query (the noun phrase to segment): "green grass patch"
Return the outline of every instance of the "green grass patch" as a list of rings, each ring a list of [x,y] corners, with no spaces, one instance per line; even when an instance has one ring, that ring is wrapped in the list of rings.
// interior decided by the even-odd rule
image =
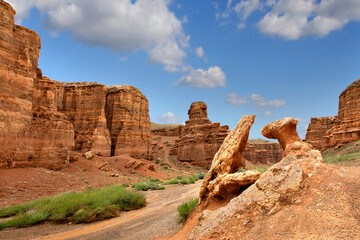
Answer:
[[[198,205],[199,198],[192,198],[183,203],[177,207],[178,215],[178,223],[185,223],[192,210]]]
[[[323,161],[326,163],[333,163],[344,162],[348,162],[358,160],[360,159],[360,152],[355,152],[357,153],[352,153],[346,154],[339,156],[326,156],[326,154],[323,158]]]
[[[325,163],[334,163],[345,162],[349,162],[357,160],[360,160],[360,140],[350,143],[340,148],[335,150],[331,149],[322,152],[322,156]]]
[[[159,181],[148,181],[138,182],[132,185],[132,188],[139,191],[146,191],[151,189],[152,190],[161,190],[165,189],[165,187],[159,184],[160,179]]]
[[[81,193],[67,193],[41,199],[31,202],[6,208],[0,209],[0,217],[3,218],[12,217],[11,219],[0,223],[0,230],[10,227],[26,227],[46,221],[83,223],[92,222],[112,217],[117,216],[120,211],[126,211],[140,208],[146,205],[145,198],[143,194],[125,189],[119,186],[105,187],[107,188],[93,190]]]

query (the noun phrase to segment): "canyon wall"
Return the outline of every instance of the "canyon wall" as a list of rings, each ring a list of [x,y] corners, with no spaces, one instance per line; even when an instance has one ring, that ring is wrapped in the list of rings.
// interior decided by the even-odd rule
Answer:
[[[73,144],[73,128],[71,124],[64,115],[56,111],[56,84],[55,82],[42,77],[41,71],[38,67],[38,61],[41,45],[39,36],[33,31],[14,24],[14,18],[15,12],[11,6],[4,1],[0,1],[0,114],[0,167],[10,167],[43,166],[52,169],[57,169],[61,168],[67,164],[70,150]]]
[[[134,157],[149,158],[150,128],[148,102],[145,96],[136,88],[129,86],[112,86],[108,87],[95,83],[65,83],[57,82],[43,76],[38,66],[41,44],[40,39],[36,32],[14,24],[15,11],[9,4],[0,0],[0,143],[0,167],[44,167],[50,169],[60,169],[68,165],[70,150],[82,152],[93,151],[97,154],[105,156],[127,154]]]
[[[170,150],[170,155],[176,155],[179,161],[188,162],[194,165],[203,167],[209,169],[213,160],[214,156],[229,133],[228,126],[222,126],[218,123],[212,123],[207,117],[207,105],[203,102],[196,102],[191,104],[190,108],[188,112],[189,118],[190,119],[185,122],[186,126],[181,128],[181,134],[179,139]],[[258,141],[250,140],[244,153],[244,158],[254,164],[270,164],[278,162],[281,160],[283,151],[278,143],[266,141]]]
[[[360,78],[350,85],[340,94],[339,99],[338,116],[332,117],[312,118],[309,127],[308,127],[305,141],[312,144],[317,150],[324,150],[330,148],[342,146],[346,144],[360,139]]]
[[[245,159],[254,164],[273,164],[278,162],[282,159],[283,155],[283,151],[281,147],[278,143],[262,140],[252,140],[250,139],[247,144],[244,154]]]

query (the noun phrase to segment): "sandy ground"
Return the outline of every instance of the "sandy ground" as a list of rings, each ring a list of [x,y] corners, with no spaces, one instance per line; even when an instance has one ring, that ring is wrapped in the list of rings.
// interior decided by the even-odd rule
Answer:
[[[177,223],[177,206],[188,199],[197,196],[202,181],[198,181],[194,184],[182,185],[175,185],[167,186],[165,190],[159,191],[150,191],[146,192],[147,206],[142,209],[123,213],[119,217],[104,221],[90,224],[79,224],[75,225],[63,224],[53,224],[47,223],[23,229],[11,229],[0,231],[0,239],[17,239],[21,240],[34,239],[46,239],[50,240],[59,239],[108,239],[137,240],[149,240],[162,237],[169,237],[173,235],[181,229],[182,225]]]

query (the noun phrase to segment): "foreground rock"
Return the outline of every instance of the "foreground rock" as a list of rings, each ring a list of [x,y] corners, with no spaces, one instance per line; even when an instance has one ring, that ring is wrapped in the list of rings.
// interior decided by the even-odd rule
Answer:
[[[196,102],[192,103],[188,112],[189,118],[185,123],[185,127],[181,131],[181,136],[180,138],[171,149],[170,155],[177,155],[177,160],[191,163],[191,164],[209,169],[211,164],[212,159],[224,140],[228,133],[228,126],[220,126],[220,123],[212,123],[207,117],[207,105],[203,102]]]
[[[150,126],[148,102],[145,96],[137,89],[131,86],[106,86],[95,83],[65,83],[57,82],[43,76],[41,71],[38,67],[38,61],[41,45],[39,36],[33,31],[14,24],[14,18],[15,12],[11,6],[4,1],[0,0],[0,143],[0,168],[25,167],[43,167],[57,170],[68,166],[71,150],[83,153],[91,151],[98,155],[105,156],[127,154],[136,158],[150,158]]]
[[[244,188],[253,183],[259,178],[260,173],[256,172],[244,173],[236,173],[240,168],[245,166],[245,160],[243,157],[243,153],[246,147],[250,129],[255,120],[255,115],[251,116],[243,116],[236,127],[230,132],[214,157],[211,168],[205,177],[200,190],[199,197],[200,208],[205,208],[212,204],[216,204],[220,206],[227,202],[232,198],[240,193]],[[219,200],[218,196],[222,197]]]
[[[360,96],[359,98],[360,90],[360,78],[350,85],[340,94],[339,99],[338,116],[332,117],[312,118],[306,134],[306,141],[312,144],[316,148],[321,151],[330,148],[342,146],[350,142],[353,142],[360,139]]]
[[[360,228],[359,221],[360,213],[357,209],[360,205],[358,200],[359,188],[359,181],[336,168],[324,164],[320,152],[307,143],[302,142],[295,131],[297,120],[288,118],[269,124],[262,129],[263,135],[272,138],[277,138],[284,149],[285,155],[281,162],[274,165],[253,184],[238,196],[232,199],[228,205],[214,211],[206,210],[202,212],[198,209],[184,227],[184,230],[174,237],[174,239],[313,239],[357,239]]]

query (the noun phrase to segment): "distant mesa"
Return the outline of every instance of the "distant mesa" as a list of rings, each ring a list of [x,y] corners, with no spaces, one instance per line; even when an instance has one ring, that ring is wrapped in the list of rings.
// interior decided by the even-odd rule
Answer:
[[[101,84],[85,82],[63,83],[51,80],[43,75],[38,66],[38,61],[41,46],[40,39],[36,32],[14,24],[14,9],[6,2],[0,0],[0,79],[0,143],[0,167],[44,167],[50,169],[61,169],[68,165],[70,158],[70,151],[78,151],[83,153],[91,151],[103,156],[126,154],[136,158],[150,158],[150,125],[148,101],[144,95],[136,88],[131,86],[105,86]]]
[[[305,141],[313,145],[317,149],[322,151],[327,149],[340,147],[346,144],[360,139],[360,78],[347,87],[339,96],[339,100],[338,115],[333,117],[312,118],[307,130]]]

